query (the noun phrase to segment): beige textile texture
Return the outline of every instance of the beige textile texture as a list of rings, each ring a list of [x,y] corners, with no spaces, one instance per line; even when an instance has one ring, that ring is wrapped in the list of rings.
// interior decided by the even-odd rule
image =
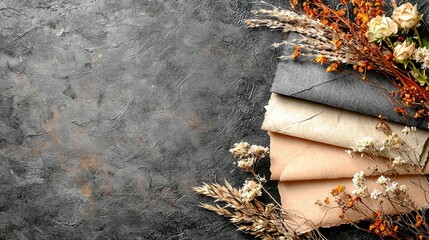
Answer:
[[[384,142],[387,137],[383,132],[376,129],[377,124],[379,120],[373,117],[331,107],[316,103],[284,96],[273,93],[269,102],[262,128],[264,130],[274,132],[336,146],[346,148],[350,148],[355,145],[357,141],[365,138],[370,137],[379,142]],[[428,130],[419,130],[411,136],[404,138],[409,146],[418,154],[410,160],[424,166],[427,160],[428,154]],[[404,126],[397,124],[391,123],[390,126],[394,132],[400,133]],[[390,151],[390,157],[398,157],[400,154]]]
[[[337,216],[342,212],[337,208],[330,209],[314,204],[318,199],[323,201],[326,197],[331,196],[331,207],[336,206],[334,200],[330,194],[331,190],[340,184],[346,187],[346,192],[350,193],[355,189],[351,180],[354,174],[362,170],[367,177],[367,184],[370,192],[375,189],[382,190],[380,185],[375,183],[378,175],[373,172],[386,172],[391,164],[388,158],[367,159],[355,153],[353,159],[344,151],[355,145],[356,141],[370,136],[377,141],[384,142],[387,137],[383,132],[375,128],[380,119],[303,100],[296,99],[276,94],[272,94],[265,117],[262,129],[268,131],[271,140],[270,149],[272,180],[279,180],[279,189],[282,205],[291,215],[284,217],[290,226],[295,226],[294,230],[299,233],[303,233],[313,228],[334,226],[357,221],[368,218],[356,212],[348,212],[343,220]],[[429,191],[429,183],[425,177],[417,174],[415,169],[401,169],[398,176],[392,177],[400,185],[404,184],[408,186],[408,193],[418,209],[424,207],[428,204],[425,190]],[[416,133],[406,136],[400,135],[414,151],[412,160],[423,167],[423,173],[429,173],[429,168],[426,164],[428,153],[428,145],[429,131],[419,129]],[[398,213],[387,201],[383,203],[383,211],[390,214]],[[378,201],[370,198],[365,198],[364,202],[374,209],[379,207]],[[404,126],[396,124],[388,123],[394,132],[400,133]],[[395,153],[385,157],[393,158],[401,153]],[[407,209],[398,209],[403,213]]]
[[[361,157],[361,155],[356,153],[351,157],[345,152],[344,148],[321,143],[272,132],[268,132],[270,138],[271,180],[287,181],[306,180],[352,178],[354,174],[362,170],[366,176],[383,174],[386,175],[391,175],[391,162],[385,158],[370,159],[366,157]],[[399,174],[408,175],[414,175],[421,170],[410,167],[405,167],[403,168],[395,168]],[[423,170],[423,174],[429,174],[429,164]]]
[[[345,185],[345,191],[349,193],[354,189],[352,181],[349,179],[322,179],[320,180],[279,182],[278,186],[282,205],[285,210],[291,213],[291,216],[285,216],[285,219],[294,230],[299,233],[304,233],[309,231],[313,228],[335,226],[367,219],[365,216],[354,211],[347,211],[344,219],[338,218],[341,211],[339,208],[329,208],[314,204],[318,199],[323,202],[326,197],[330,197],[330,207],[336,207],[334,199],[330,194],[331,190],[340,184]],[[394,179],[401,185],[404,184],[408,186],[410,198],[415,202],[417,209],[426,206],[427,202],[425,198],[429,197],[427,193],[424,192],[429,190],[429,183],[424,176],[408,175],[400,176]],[[375,188],[381,190],[379,185],[375,183],[377,177],[367,178],[366,182],[371,193]],[[389,214],[394,214],[398,212],[385,200],[382,205],[383,211]],[[363,202],[374,210],[378,209],[378,201],[370,198],[365,198]],[[406,210],[396,206],[398,211],[405,212]],[[422,190],[420,186],[424,186],[426,191]]]

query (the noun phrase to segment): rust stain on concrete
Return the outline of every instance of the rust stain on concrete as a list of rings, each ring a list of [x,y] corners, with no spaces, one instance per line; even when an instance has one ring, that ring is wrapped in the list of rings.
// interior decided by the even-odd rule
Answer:
[[[80,192],[83,197],[90,198],[92,195],[92,191],[90,186],[88,185],[82,185],[84,186],[80,187]]]
[[[81,170],[86,170],[93,171],[100,170],[102,163],[101,158],[97,156],[92,157],[90,156],[86,156],[84,157],[83,157],[81,162],[80,165]]]

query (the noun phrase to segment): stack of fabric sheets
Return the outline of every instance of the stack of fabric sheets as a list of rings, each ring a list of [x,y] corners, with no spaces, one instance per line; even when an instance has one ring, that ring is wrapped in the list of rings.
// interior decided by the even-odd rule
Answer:
[[[354,76],[326,73],[323,67],[302,59],[297,61],[285,61],[279,64],[270,99],[262,128],[270,135],[271,180],[277,180],[283,208],[290,214],[284,218],[297,233],[303,233],[319,227],[328,227],[367,219],[364,215],[354,212],[348,212],[343,219],[338,216],[341,212],[334,201],[320,205],[314,204],[318,200],[324,200],[336,186],[343,185],[349,193],[354,189],[352,181],[354,174],[363,171],[367,177],[366,181],[369,190],[377,188],[377,173],[383,173],[387,177],[392,162],[382,156],[375,159],[369,159],[358,154],[351,157],[344,151],[355,145],[356,141],[369,136],[382,143],[386,138],[386,134],[375,128],[380,125],[379,113],[395,123],[388,123],[393,132],[400,133],[405,125],[428,127],[426,123],[408,120],[393,112],[393,104],[380,90],[380,84],[385,89],[394,89],[387,80],[375,75],[369,76],[374,84],[365,83]],[[425,207],[428,203],[425,191],[429,191],[429,183],[423,174],[429,174],[429,165],[427,167],[429,131],[420,129],[405,139],[415,152],[414,161],[420,165],[420,170],[399,169],[396,176],[392,176],[399,185],[406,184],[411,199],[415,202],[417,208]],[[386,202],[381,204],[385,213],[393,214],[398,212],[398,208]],[[374,209],[380,208],[380,204],[376,199],[364,198],[364,203]]]

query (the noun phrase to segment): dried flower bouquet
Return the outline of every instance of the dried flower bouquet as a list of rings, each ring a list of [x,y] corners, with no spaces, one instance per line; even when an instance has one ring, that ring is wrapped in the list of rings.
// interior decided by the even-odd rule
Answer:
[[[296,1],[291,1],[292,10],[282,9],[262,1],[253,12],[257,18],[247,20],[247,25],[252,28],[265,27],[282,31],[286,33],[294,32],[300,35],[300,39],[288,40],[274,44],[275,48],[283,45],[294,47],[294,52],[288,57],[295,58],[302,56],[307,56],[312,58],[314,62],[328,65],[326,71],[331,72],[340,70],[342,64],[352,66],[354,70],[361,74],[363,80],[367,81],[366,72],[372,70],[382,73],[397,87],[398,91],[388,93],[393,97],[398,96],[402,101],[396,101],[396,97],[391,99],[396,103],[395,111],[404,115],[410,114],[404,106],[416,109],[415,114],[411,117],[428,119],[429,105],[429,84],[427,70],[429,66],[429,42],[427,37],[423,37],[424,26],[426,26],[422,21],[422,15],[418,10],[418,6],[408,2],[398,6],[394,0],[389,3],[394,9],[389,18],[384,10],[385,5],[383,0],[339,0],[337,8],[331,8],[320,0],[309,0],[300,5]]]

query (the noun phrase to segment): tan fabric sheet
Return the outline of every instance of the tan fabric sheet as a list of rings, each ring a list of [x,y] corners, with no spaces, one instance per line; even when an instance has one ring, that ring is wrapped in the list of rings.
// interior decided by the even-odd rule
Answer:
[[[355,145],[356,141],[360,140],[366,137],[371,137],[381,142],[385,140],[386,136],[382,131],[378,131],[375,127],[379,121],[377,118],[351,112],[311,102],[284,96],[273,93],[269,102],[262,129],[268,131],[280,133],[300,138],[345,148],[349,148]],[[429,134],[427,130],[419,130],[412,136],[405,138],[410,146],[414,149],[417,155],[413,161],[418,162],[421,166],[425,165],[428,155],[428,138]],[[392,123],[390,125],[394,132],[400,133],[404,126]],[[390,157],[398,156],[398,154],[393,153]]]
[[[344,148],[321,143],[272,132],[268,132],[270,138],[271,180],[287,181],[310,180],[325,179],[352,178],[354,174],[362,170],[366,176],[376,175],[374,169],[379,173],[386,173],[385,175],[391,175],[393,172],[387,173],[391,169],[391,164],[389,160],[385,158],[380,158],[372,160],[355,153],[353,159],[346,153]],[[407,167],[409,168],[396,169],[399,174],[411,175],[418,173],[419,169]],[[423,171],[424,174],[429,174],[429,167],[427,164]]]
[[[290,216],[285,216],[285,219],[294,230],[299,233],[303,233],[312,230],[312,228],[336,226],[342,224],[360,221],[366,219],[365,216],[356,212],[347,212],[344,219],[338,218],[341,211],[338,207],[329,209],[325,206],[321,206],[314,204],[318,200],[323,201],[326,197],[330,197],[329,207],[336,207],[334,200],[330,193],[332,189],[341,184],[346,187],[346,192],[349,193],[354,189],[351,179],[332,179],[330,180],[300,181],[280,182],[278,186],[282,205],[285,210],[290,213]],[[400,185],[405,184],[409,188],[408,192],[411,199],[415,202],[417,208],[421,208],[427,205],[426,197],[429,197],[427,193],[429,189],[429,184],[424,176],[398,176],[396,180]],[[377,178],[371,179],[367,178],[367,183],[370,193],[375,189],[382,189],[379,185],[375,183]],[[394,214],[398,212],[385,200],[382,205],[385,213]],[[370,198],[365,198],[364,202],[373,209],[378,209],[379,206],[378,201]],[[425,186],[426,192],[419,187],[418,185]],[[395,206],[403,212],[405,210],[398,206]]]

